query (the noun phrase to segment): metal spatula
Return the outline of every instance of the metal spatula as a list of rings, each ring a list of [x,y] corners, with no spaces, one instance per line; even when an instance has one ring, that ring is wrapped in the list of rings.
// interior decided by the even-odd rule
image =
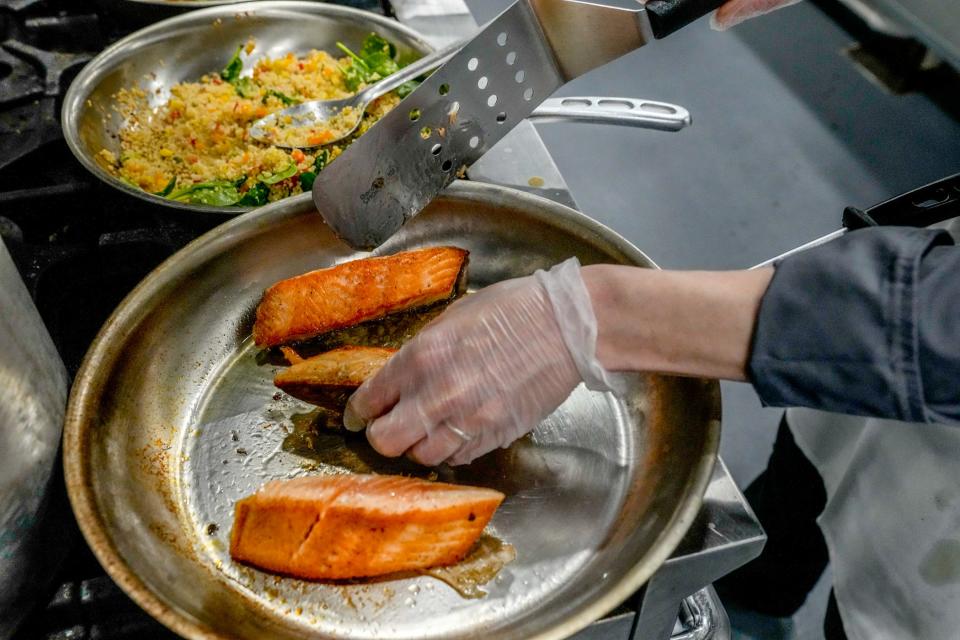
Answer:
[[[440,191],[567,81],[638,48],[655,38],[662,38],[720,5],[725,0],[653,0],[642,6],[630,2],[628,8],[577,0],[519,0],[488,24],[480,33],[316,177],[312,195],[319,212],[342,240],[355,248],[369,249],[380,245],[432,200]]]

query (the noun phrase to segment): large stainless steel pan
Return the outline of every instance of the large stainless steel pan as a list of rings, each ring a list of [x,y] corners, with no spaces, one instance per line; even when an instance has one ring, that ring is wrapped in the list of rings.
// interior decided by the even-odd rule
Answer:
[[[249,338],[254,309],[265,287],[282,278],[359,255],[340,243],[320,220],[307,194],[271,205],[228,222],[192,243],[159,267],[128,296],[100,331],[74,383],[65,427],[64,464],[70,497],[83,533],[108,572],[141,606],[176,632],[191,638],[555,638],[569,635],[610,610],[645,582],[674,549],[697,513],[715,459],[719,436],[719,391],[715,381],[647,375],[633,377],[625,401],[579,389],[528,438],[463,468],[441,469],[442,479],[499,488],[509,496],[491,524],[495,534],[516,547],[517,557],[490,586],[487,597],[468,601],[432,578],[418,577],[359,584],[319,584],[272,576],[231,562],[226,549],[234,501],[271,478],[323,472],[360,463],[386,472],[395,467],[358,441],[343,442],[325,435],[312,452],[283,444],[308,407],[274,395],[272,366],[259,360]],[[430,244],[451,243],[470,249],[469,281],[472,288],[528,273],[576,254],[583,263],[609,262],[654,267],[646,256],[612,231],[563,206],[518,191],[474,183],[456,183],[378,251],[384,253]]]
[[[239,45],[253,36],[256,40],[258,55],[279,56],[287,53],[304,54],[313,48],[337,53],[335,44],[339,40],[356,47],[371,32],[376,32],[396,44],[401,55],[419,56],[434,49],[415,32],[396,21],[372,13],[341,6],[298,0],[279,0],[208,7],[172,18],[138,31],[120,40],[102,52],[78,74],[65,95],[61,117],[66,142],[79,161],[98,178],[134,197],[177,209],[233,216],[248,211],[249,207],[221,207],[177,202],[148,193],[110,174],[97,160],[97,154],[104,148],[119,154],[118,134],[124,123],[116,109],[114,96],[119,89],[140,86],[151,98],[152,104],[161,104],[169,98],[169,89],[180,82],[193,81],[205,74],[221,69]]]

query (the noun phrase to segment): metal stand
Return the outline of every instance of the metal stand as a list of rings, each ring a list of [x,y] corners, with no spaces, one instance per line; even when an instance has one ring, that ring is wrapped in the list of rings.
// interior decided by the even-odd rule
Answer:
[[[688,639],[723,638],[730,634],[725,612],[709,584],[759,555],[766,541],[766,536],[756,518],[730,476],[722,460],[718,459],[714,474],[705,496],[703,506],[697,520],[672,556],[648,582],[637,616],[636,626],[631,637],[635,639],[661,639],[670,637]],[[704,621],[695,625],[699,631],[674,635],[678,613],[685,608],[692,611],[699,610]],[[720,613],[723,619],[709,623],[705,619]],[[725,635],[716,635],[725,629]]]

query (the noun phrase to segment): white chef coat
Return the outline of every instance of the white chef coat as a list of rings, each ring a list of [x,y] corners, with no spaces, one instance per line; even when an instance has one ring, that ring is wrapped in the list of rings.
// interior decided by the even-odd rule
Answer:
[[[851,640],[960,639],[960,425],[918,424],[841,415],[805,409],[789,409],[787,418],[796,442],[822,475],[828,498],[818,522],[828,545],[837,602],[846,633]],[[960,219],[954,219],[948,227],[955,238],[960,236]]]
[[[960,639],[960,428],[956,425],[916,424],[841,415],[805,409],[790,409],[787,418],[797,443],[822,475],[828,498],[826,506],[818,521],[829,550],[836,598],[846,632],[851,640]]]

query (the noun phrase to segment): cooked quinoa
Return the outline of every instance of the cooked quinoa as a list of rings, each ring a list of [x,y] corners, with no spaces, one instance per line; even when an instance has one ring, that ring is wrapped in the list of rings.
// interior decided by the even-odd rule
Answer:
[[[147,94],[139,88],[123,89],[116,94],[117,106],[125,121],[120,137],[120,156],[104,148],[97,157],[110,173],[148,192],[183,201],[220,205],[255,204],[282,199],[309,189],[313,175],[401,100],[394,91],[371,103],[356,132],[342,141],[325,145],[336,132],[321,129],[313,134],[316,149],[290,150],[258,142],[249,137],[248,127],[253,121],[298,102],[319,99],[341,99],[356,93],[348,89],[345,70],[349,68],[350,58],[336,58],[323,51],[314,50],[302,57],[292,55],[257,60],[251,74],[227,82],[227,69],[205,75],[196,82],[179,83],[171,88],[169,101],[158,107],[150,107]],[[242,47],[248,56],[255,50],[252,40]],[[239,75],[239,52],[231,62]]]

